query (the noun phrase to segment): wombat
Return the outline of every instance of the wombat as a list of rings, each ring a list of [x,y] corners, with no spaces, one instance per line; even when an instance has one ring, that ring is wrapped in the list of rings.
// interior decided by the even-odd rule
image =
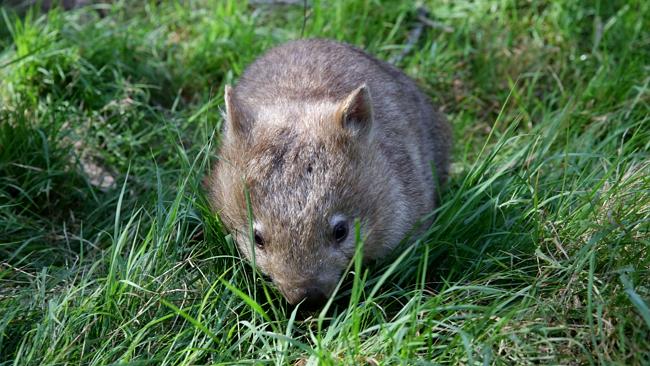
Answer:
[[[428,98],[409,77],[394,67],[352,46],[334,41],[313,39],[293,41],[272,49],[248,66],[234,88],[225,87],[225,125],[219,150],[219,158],[206,182],[211,205],[234,236],[241,252],[271,278],[290,304],[305,301],[306,306],[321,306],[332,293],[355,252],[355,219],[359,219],[361,235],[364,239],[364,261],[384,257],[401,241],[419,219],[432,212],[436,203],[436,192],[447,179],[451,132],[445,117],[434,110]],[[252,211],[252,236],[249,224],[249,206]]]

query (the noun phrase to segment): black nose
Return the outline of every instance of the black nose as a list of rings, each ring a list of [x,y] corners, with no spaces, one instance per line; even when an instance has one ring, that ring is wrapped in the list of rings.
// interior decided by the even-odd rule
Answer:
[[[300,307],[306,310],[315,310],[319,309],[323,307],[327,301],[327,297],[324,292],[319,289],[315,288],[308,288],[305,292],[305,296]]]

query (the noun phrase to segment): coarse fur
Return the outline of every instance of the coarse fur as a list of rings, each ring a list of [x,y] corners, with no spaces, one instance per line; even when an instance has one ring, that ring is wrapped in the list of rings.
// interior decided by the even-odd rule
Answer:
[[[242,253],[251,260],[254,252],[256,266],[270,276],[290,303],[300,302],[314,288],[329,297],[354,253],[354,234],[339,243],[332,238],[333,220],[346,220],[353,232],[354,219],[359,219],[364,240],[364,260],[382,258],[400,242],[418,220],[434,209],[437,189],[447,180],[451,132],[446,119],[433,108],[427,96],[419,90],[414,81],[392,66],[352,46],[328,40],[299,40],[272,49],[247,67],[235,88],[225,87],[226,121],[219,152],[219,158],[206,182],[211,204],[234,235]],[[249,192],[255,230],[264,241],[264,246],[255,246],[251,241],[245,189]]]

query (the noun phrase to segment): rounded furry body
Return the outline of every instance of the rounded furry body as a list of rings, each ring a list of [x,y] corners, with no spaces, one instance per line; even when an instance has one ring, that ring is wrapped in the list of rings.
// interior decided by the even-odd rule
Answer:
[[[364,241],[364,259],[382,258],[400,242],[418,220],[433,210],[438,187],[447,180],[451,132],[446,119],[434,110],[427,96],[421,92],[413,80],[392,66],[350,45],[327,40],[299,40],[271,49],[247,68],[234,88],[226,87],[226,108],[225,125],[217,161],[207,183],[211,204],[234,235],[242,253],[250,260],[254,254],[256,265],[274,281],[289,302],[296,303],[304,299],[320,301],[330,295],[354,253],[354,232],[342,238],[343,229],[354,231],[354,219],[359,220]],[[245,190],[249,191],[254,225],[254,240],[251,239]]]

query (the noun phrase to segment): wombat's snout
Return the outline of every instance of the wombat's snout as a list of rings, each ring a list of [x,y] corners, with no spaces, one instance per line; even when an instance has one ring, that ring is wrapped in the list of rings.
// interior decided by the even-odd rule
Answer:
[[[313,310],[318,309],[324,306],[327,300],[327,296],[320,289],[312,288],[308,288],[305,293],[301,307],[307,310]]]
[[[288,290],[280,289],[288,302],[292,305],[296,305],[301,302],[301,308],[308,310],[313,310],[323,307],[327,301],[328,296],[325,292],[318,288],[314,287],[308,287],[304,288],[295,288]]]

